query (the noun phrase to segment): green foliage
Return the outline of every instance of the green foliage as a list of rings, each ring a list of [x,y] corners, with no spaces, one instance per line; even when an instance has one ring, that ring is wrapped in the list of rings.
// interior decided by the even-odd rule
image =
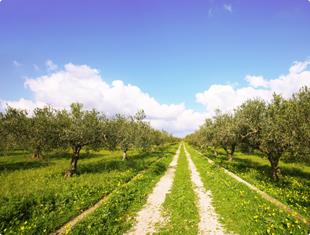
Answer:
[[[185,138],[186,141],[203,149],[209,149],[204,146],[212,146],[215,150],[219,147],[224,148],[228,155],[232,155],[236,146],[249,152],[254,150],[258,150],[268,156],[271,167],[271,176],[276,182],[281,174],[278,164],[281,157],[285,155],[291,155],[287,159],[306,162],[310,162],[310,127],[309,123],[310,111],[310,90],[306,87],[295,94],[289,99],[285,99],[275,93],[270,103],[265,103],[264,101],[256,99],[247,101],[237,108],[233,114],[225,114],[217,113],[213,120],[207,119],[205,123],[199,130]]]
[[[239,137],[240,142],[252,148],[259,149],[261,137],[261,134],[265,117],[266,109],[266,103],[262,100],[254,99],[256,100],[249,100],[244,103],[236,109],[235,114],[236,121],[239,134],[240,138]]]
[[[47,151],[57,147],[58,137],[58,130],[56,124],[55,115],[55,111],[50,107],[46,107],[44,108],[36,108],[33,113],[32,117],[28,119],[29,121],[29,127],[27,135],[28,137],[28,145],[33,152],[33,158],[41,158],[41,151]]]
[[[71,112],[62,111],[62,113],[59,118],[62,118],[61,122],[66,124],[65,128],[63,128],[60,138],[61,138],[64,144],[73,148],[88,146],[94,148],[99,147],[103,139],[103,135],[101,123],[99,118],[99,114],[96,110],[87,111],[83,111],[81,104],[76,103],[71,105]]]
[[[223,114],[219,112],[218,111],[216,115],[214,118],[214,126],[213,124],[214,132],[214,136],[213,134],[214,141],[218,144],[215,146],[219,146],[223,148],[226,152],[230,160],[231,160],[235,150],[236,146],[238,143],[238,130],[236,125],[236,121],[233,115],[229,114]]]
[[[288,130],[290,138],[290,152],[296,159],[310,163],[310,126],[309,122],[310,112],[310,92],[309,88],[305,87],[298,93],[293,96],[288,113],[288,118],[290,122],[290,127]]]
[[[29,129],[29,121],[27,117],[27,112],[23,110],[19,110],[9,107],[8,108],[5,112],[6,113],[1,114],[1,135],[0,146],[5,149],[27,148],[27,144]]]
[[[159,146],[176,140],[165,132],[153,129],[148,122],[143,120],[147,117],[142,109],[133,116],[126,116],[118,114],[109,118],[95,110],[83,110],[83,105],[78,103],[73,103],[70,110],[55,110],[51,107],[40,108],[36,108],[30,116],[25,111],[12,108],[9,107],[4,113],[0,113],[0,132],[1,136],[0,145],[0,149],[14,150],[18,148],[25,149],[33,151],[33,155],[36,159],[40,159],[42,151],[49,151],[53,149],[62,148],[64,149],[71,148],[72,152],[70,168],[66,172],[65,176],[71,176],[76,173],[80,150],[84,148],[95,150],[102,147],[106,147],[111,150],[122,149],[124,153],[123,158],[127,159],[127,151],[131,148],[137,148],[144,151],[150,150],[152,146]]]

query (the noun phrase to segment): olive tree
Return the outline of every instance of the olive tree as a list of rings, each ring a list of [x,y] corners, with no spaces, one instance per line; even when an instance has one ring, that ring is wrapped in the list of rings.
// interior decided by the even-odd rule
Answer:
[[[238,130],[236,124],[235,117],[231,114],[225,113],[223,114],[219,112],[217,112],[214,123],[213,127],[214,129],[214,133],[213,138],[215,143],[223,148],[226,152],[229,160],[232,160],[236,147],[238,143]]]
[[[59,124],[63,129],[61,137],[64,144],[72,148],[73,153],[71,159],[70,168],[66,172],[66,176],[71,176],[76,173],[77,167],[77,163],[80,157],[80,152],[83,147],[97,148],[102,144],[103,136],[104,135],[101,120],[99,116],[99,113],[94,110],[88,111],[82,111],[82,105],[77,103],[71,104],[71,111],[69,112],[63,110],[57,114]]]
[[[4,132],[4,128],[3,123],[4,119],[4,115],[1,111],[0,114],[0,138],[1,136],[0,143],[0,151],[1,151],[5,148],[6,142],[5,144]]]
[[[134,131],[135,133],[134,126],[134,119],[131,117],[126,117],[122,115],[117,115],[117,123],[118,129],[117,136],[118,144],[122,151],[123,151],[123,155],[122,160],[127,160],[128,158],[128,149],[134,145],[135,138]]]
[[[50,150],[57,147],[57,143],[59,138],[58,133],[56,120],[55,115],[55,111],[50,107],[43,108],[37,108],[33,111],[33,115],[29,119],[29,126],[28,141],[28,146],[33,152],[33,159],[40,159],[42,156],[42,151]]]
[[[151,146],[153,141],[154,133],[151,128],[150,123],[145,121],[146,116],[143,110],[139,110],[134,116],[132,125],[134,126],[134,146],[139,149],[146,150],[148,150]]]
[[[23,149],[27,148],[28,139],[29,133],[29,119],[27,116],[27,112],[24,110],[20,110],[10,107],[9,106],[1,116],[1,145],[5,148],[7,149],[12,148],[23,148]]]
[[[299,158],[302,158],[309,161],[310,153],[310,126],[309,122],[310,116],[310,91],[308,87],[303,87],[298,93],[294,94],[292,98],[289,103],[289,109],[288,113],[289,121],[289,128],[287,129],[291,138],[290,154],[298,155]],[[305,159],[304,158],[309,158]],[[295,159],[298,160],[300,159]]]
[[[266,154],[271,165],[271,176],[275,181],[279,180],[280,169],[278,165],[280,158],[285,151],[289,149],[290,143],[290,137],[288,133],[289,123],[289,112],[288,101],[284,99],[278,95],[274,95],[273,99],[271,103],[267,105],[265,118],[264,118],[262,131],[260,145],[259,149]]]
[[[254,100],[249,100],[245,102],[235,110],[236,127],[238,130],[240,143],[246,145],[251,148],[255,149],[259,149],[261,141],[261,136],[266,113],[266,105],[265,101],[258,99],[252,99]]]

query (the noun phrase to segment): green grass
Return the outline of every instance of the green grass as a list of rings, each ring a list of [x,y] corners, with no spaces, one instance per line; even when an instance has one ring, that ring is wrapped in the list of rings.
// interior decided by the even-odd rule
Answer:
[[[229,231],[240,234],[308,234],[310,230],[309,230],[308,226],[295,220],[273,205],[262,198],[256,193],[252,191],[244,185],[224,173],[224,171],[216,165],[210,165],[205,158],[200,155],[190,147],[187,147],[197,168],[201,176],[207,190],[211,190],[213,199],[213,205],[220,218],[221,223],[222,223],[227,231]]]
[[[167,224],[160,230],[159,234],[197,234],[198,230],[199,217],[198,210],[196,204],[196,200],[195,194],[193,190],[188,162],[185,155],[183,147],[182,146],[178,162],[173,185],[170,193],[168,194],[163,206],[166,215],[168,219]]]
[[[272,181],[270,177],[270,165],[268,159],[255,155],[250,155],[237,152],[233,161],[228,161],[226,155],[219,155],[215,157],[211,155],[206,155],[220,165],[229,170],[235,173],[261,190],[266,192],[306,217],[310,218],[310,167],[299,163],[285,163],[281,161],[279,165],[283,176],[279,182]]]
[[[47,234],[66,222],[71,218],[98,201],[101,197],[110,193],[114,190],[130,180],[141,171],[148,168],[152,162],[163,156],[163,151],[141,154],[133,151],[128,161],[121,161],[121,152],[112,153],[107,151],[103,151],[99,153],[83,153],[78,164],[79,169],[77,175],[71,178],[64,178],[63,173],[69,165],[69,158],[68,154],[58,154],[50,156],[49,162],[45,161],[30,160],[27,153],[19,153],[15,155],[5,156],[0,156],[0,167],[1,171],[0,176],[1,185],[0,190],[0,233],[5,234]],[[170,154],[171,148],[163,150]]]
[[[136,214],[143,206],[146,202],[148,194],[150,193],[155,185],[166,170],[176,150],[176,146],[172,146],[168,152],[163,153],[163,156],[161,160],[151,165],[144,174],[125,185],[119,188],[116,192],[112,193],[108,200],[93,213],[76,225],[73,229],[68,231],[69,234],[122,234],[132,227]]]

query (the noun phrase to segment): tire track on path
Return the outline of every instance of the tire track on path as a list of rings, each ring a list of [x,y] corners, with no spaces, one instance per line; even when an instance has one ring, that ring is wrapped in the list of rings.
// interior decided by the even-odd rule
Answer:
[[[193,186],[194,191],[197,196],[197,205],[199,213],[200,219],[198,226],[198,234],[205,234],[224,235],[223,226],[218,222],[218,217],[212,204],[212,196],[211,191],[206,191],[202,181],[200,175],[195,166],[188,151],[187,150],[184,144],[183,144],[186,156],[189,163],[189,167],[191,174],[191,178]]]
[[[176,153],[165,174],[155,186],[152,192],[149,196],[145,205],[138,213],[136,219],[136,223],[132,229],[126,234],[129,235],[138,235],[151,234],[156,231],[156,225],[163,222],[165,220],[161,213],[162,208],[162,204],[163,204],[166,198],[167,193],[171,190],[176,169],[177,163],[179,157],[181,145],[180,145]]]

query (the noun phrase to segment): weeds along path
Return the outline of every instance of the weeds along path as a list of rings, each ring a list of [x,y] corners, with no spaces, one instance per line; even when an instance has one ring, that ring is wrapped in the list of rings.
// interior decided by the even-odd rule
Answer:
[[[215,210],[212,205],[212,196],[210,191],[206,191],[200,176],[191,158],[191,157],[184,144],[183,144],[186,156],[189,164],[189,168],[191,173],[191,178],[193,186],[194,191],[197,197],[197,205],[200,217],[200,221],[198,225],[198,234],[214,234],[219,235],[224,234],[222,225],[219,222]]]
[[[161,207],[165,200],[167,194],[171,189],[173,181],[175,174],[177,163],[179,157],[181,145],[180,145],[176,153],[165,174],[155,186],[152,192],[149,196],[145,205],[138,213],[136,219],[136,223],[132,229],[126,234],[129,235],[136,235],[151,234],[155,232],[155,228],[158,223],[164,222],[164,219],[161,214]]]
[[[292,209],[288,206],[271,196],[265,192],[259,189],[237,175],[226,169],[222,167],[221,167],[226,174],[233,178],[237,181],[243,184],[249,188],[250,189],[257,193],[264,199],[268,201],[291,216],[297,220],[310,226],[310,220],[307,218],[303,216],[296,211]],[[216,164],[214,161],[205,156],[200,152],[195,149],[194,149],[198,154],[205,157],[210,165],[212,165]]]
[[[69,231],[77,224],[85,218],[94,212],[102,205],[111,197],[114,195],[112,194],[118,190],[118,186],[116,189],[107,195],[102,198],[96,203],[92,206],[84,211],[80,214],[73,218],[63,225],[57,230],[54,232],[50,233],[50,235],[59,235],[68,234]],[[146,171],[146,169],[141,171],[126,183],[122,186],[129,184],[142,176]],[[156,160],[150,164],[152,164],[158,162],[161,158],[157,160]]]

